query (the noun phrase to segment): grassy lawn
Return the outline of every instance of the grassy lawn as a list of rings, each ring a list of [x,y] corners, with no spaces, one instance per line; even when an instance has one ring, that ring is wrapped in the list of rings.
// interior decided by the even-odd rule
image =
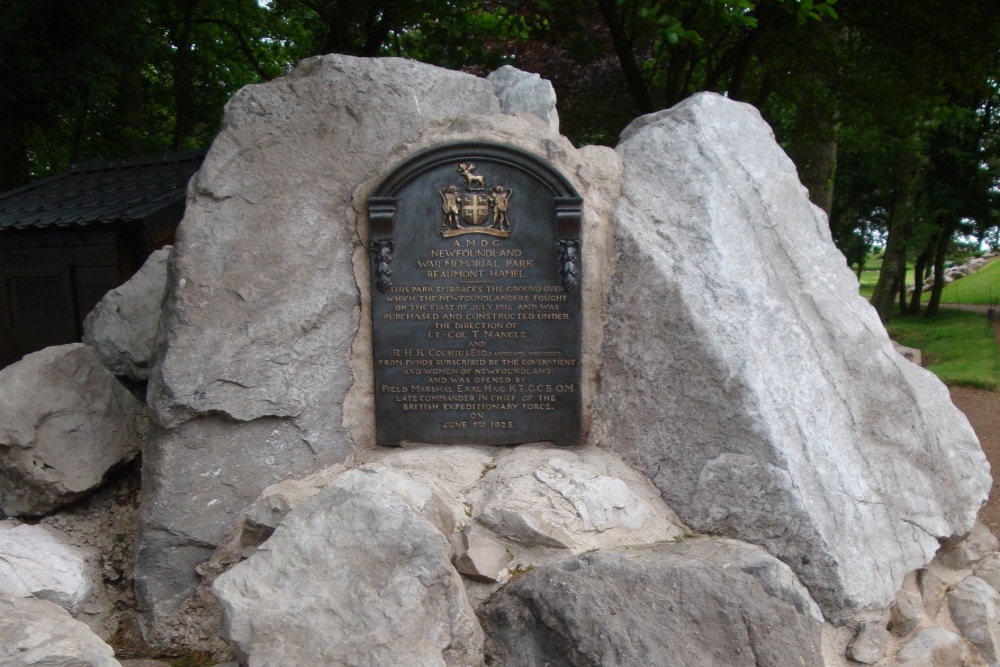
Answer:
[[[945,286],[942,295],[942,303],[949,303],[996,305],[1000,300],[1000,261],[993,259],[983,268],[970,275]],[[924,294],[923,301],[927,300],[930,295]]]
[[[1000,388],[1000,361],[996,339],[987,319],[983,314],[943,308],[935,318],[895,316],[887,327],[891,337],[902,345],[922,350],[924,366],[948,385],[962,385],[993,390]]]
[[[867,260],[859,281],[860,285],[860,294],[867,299],[870,299],[878,279],[882,264],[882,260],[879,256],[878,258],[870,258]],[[914,285],[913,264],[908,262],[907,265],[907,285]]]

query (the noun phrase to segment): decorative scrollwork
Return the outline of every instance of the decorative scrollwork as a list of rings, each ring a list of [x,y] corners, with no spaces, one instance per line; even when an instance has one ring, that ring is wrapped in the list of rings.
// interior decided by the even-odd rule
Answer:
[[[373,240],[371,243],[370,252],[375,262],[376,286],[380,291],[385,292],[392,287],[391,274],[392,276],[391,264],[393,260],[394,244],[394,240]]]
[[[570,291],[579,286],[579,271],[578,266],[579,262],[580,240],[573,240],[561,239],[557,241],[557,250],[559,255],[560,271],[562,278],[562,286],[565,291]]]

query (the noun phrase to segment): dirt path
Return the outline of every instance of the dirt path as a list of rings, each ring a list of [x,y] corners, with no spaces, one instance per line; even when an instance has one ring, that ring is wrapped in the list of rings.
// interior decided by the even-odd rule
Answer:
[[[981,511],[980,518],[984,523],[996,536],[1000,537],[1000,392],[995,392],[964,387],[951,387],[950,391],[953,402],[967,417],[980,440],[984,452],[990,464],[994,477],[993,485],[987,502]],[[994,332],[1000,345],[1000,320],[994,322]],[[976,310],[985,313],[987,307],[966,307],[962,309]],[[942,304],[942,307],[960,307],[950,304]]]
[[[994,476],[994,480],[989,498],[979,517],[996,536],[1000,537],[1000,470],[1000,393],[963,387],[952,387],[950,390],[953,402],[968,418],[980,440],[984,452],[990,464]]]

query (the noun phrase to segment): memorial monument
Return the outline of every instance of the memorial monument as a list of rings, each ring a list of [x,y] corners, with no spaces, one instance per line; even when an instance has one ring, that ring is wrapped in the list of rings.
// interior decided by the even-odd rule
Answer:
[[[631,123],[617,148],[575,147],[558,133],[554,92],[540,77],[505,67],[486,79],[403,60],[325,56],[304,61],[286,77],[241,90],[228,104],[224,126],[190,185],[187,209],[158,294],[165,292],[147,398],[154,422],[143,445],[134,577],[143,641],[159,652],[200,651],[247,665],[553,664],[840,665],[845,655],[886,666],[948,653],[961,662],[1000,654],[1000,602],[990,583],[1000,567],[996,541],[975,520],[992,482],[977,438],[938,380],[898,355],[831,239],[826,217],[810,204],[792,164],[755,108],[706,93]],[[40,410],[0,380],[0,399],[21,417]],[[3,437],[30,454],[31,420],[25,417]],[[9,377],[47,378],[32,358]]]

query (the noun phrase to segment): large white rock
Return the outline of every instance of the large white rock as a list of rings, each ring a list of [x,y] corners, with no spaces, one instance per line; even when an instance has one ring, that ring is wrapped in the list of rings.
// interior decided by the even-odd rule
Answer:
[[[100,592],[100,573],[96,565],[97,555],[94,551],[72,546],[54,532],[41,526],[24,524],[15,526],[8,522],[0,522],[0,594],[16,597],[34,597],[55,603],[75,615],[83,604],[96,598]]]
[[[189,200],[173,251],[162,333],[163,354],[151,377],[148,397],[163,430],[150,441],[144,461],[144,497],[137,571],[138,592],[152,629],[174,611],[199,583],[192,567],[207,558],[234,517],[267,485],[315,471],[347,458],[356,445],[345,423],[356,418],[344,401],[353,382],[352,347],[360,322],[360,289],[355,278],[354,255],[363,252],[353,200],[355,188],[374,175],[392,149],[415,138],[430,123],[468,113],[500,113],[492,85],[484,79],[400,59],[369,60],[333,55],[305,60],[288,76],[239,91],[228,103],[223,128],[189,187]]]
[[[93,347],[107,368],[116,375],[139,381],[148,379],[154,358],[157,331],[167,282],[167,261],[171,250],[169,246],[153,253],[134,276],[124,284],[108,292],[87,316],[84,322],[83,342]]]
[[[481,656],[482,633],[457,571],[451,566],[451,548],[439,522],[450,520],[432,489],[399,475],[360,469],[348,472],[287,516],[270,539],[254,556],[220,576],[213,585],[224,609],[223,632],[244,664],[305,665],[365,664],[382,665],[475,665]]]
[[[41,515],[76,500],[98,486],[110,469],[132,458],[138,451],[145,428],[144,408],[102,365],[92,350],[82,343],[47,348],[26,356],[20,361],[0,371],[0,511],[10,516]]]
[[[349,383],[350,344],[358,324],[359,289],[354,279],[352,257],[359,239],[352,196],[356,187],[372,176],[393,148],[413,139],[430,123],[471,113],[496,114],[500,110],[491,83],[473,76],[400,59],[368,60],[334,55],[303,60],[290,75],[239,91],[228,103],[223,128],[191,183],[188,204],[171,260],[175,279],[169,289],[164,356],[154,374],[150,397],[160,423],[171,426],[216,412],[240,422],[269,417],[294,418],[303,438],[317,448],[344,448],[340,409]]]
[[[114,651],[84,624],[75,620],[61,607],[48,601],[29,598],[23,599],[0,596],[0,664],[4,667],[28,667],[35,666],[58,667],[119,667],[119,662],[114,659]]]
[[[224,634],[241,658],[253,664],[442,664],[480,664],[481,634],[465,620],[474,617],[473,605],[491,595],[513,575],[570,555],[611,547],[668,543],[683,535],[683,528],[652,485],[610,452],[565,450],[537,445],[512,448],[442,446],[372,452],[367,463],[337,475],[320,491],[309,481],[270,488],[264,498],[279,496],[296,505],[254,555],[217,578],[213,588],[225,612]],[[509,517],[530,518],[564,540],[555,544],[545,541],[543,532],[530,535],[483,520],[490,511]],[[248,513],[259,516],[260,501]]]
[[[559,133],[559,121],[556,105],[556,95],[552,84],[538,75],[523,71],[506,64],[488,75],[486,79],[493,84],[503,112],[507,114],[530,113],[538,117],[555,133]]]
[[[307,475],[373,446],[374,429],[368,272],[366,195],[402,160],[427,147],[455,141],[492,141],[523,149],[552,164],[571,180],[588,203],[582,224],[589,239],[583,261],[598,275],[604,266],[599,254],[610,235],[607,220],[620,176],[620,161],[612,149],[591,147],[577,151],[568,140],[525,118],[502,114],[492,84],[484,79],[399,59],[363,60],[340,55],[306,60],[290,76],[240,91],[229,104],[224,128],[191,185],[188,207],[171,259],[172,280],[163,323],[163,357],[150,379],[149,400],[163,429],[151,439],[144,454],[142,522],[136,581],[147,622],[147,639],[155,642],[155,626],[164,626],[199,583],[193,566],[207,558],[227,528],[264,487],[287,478]],[[583,358],[596,357],[601,331],[593,319],[584,326]],[[597,313],[603,305],[602,281],[584,285],[583,301]],[[586,362],[581,391],[585,405],[592,399],[597,364]]]
[[[635,121],[618,148],[626,166],[621,198],[617,207],[617,270],[607,279],[611,283],[595,437],[601,446],[614,449],[651,477],[678,516],[697,530],[732,536],[762,545],[793,568],[831,621],[842,624],[860,610],[885,608],[906,573],[930,561],[942,540],[968,532],[991,485],[988,466],[972,429],[937,378],[896,355],[873,309],[857,293],[857,282],[832,242],[826,218],[809,201],[794,168],[755,109],[713,94],[699,94],[666,111]]]

